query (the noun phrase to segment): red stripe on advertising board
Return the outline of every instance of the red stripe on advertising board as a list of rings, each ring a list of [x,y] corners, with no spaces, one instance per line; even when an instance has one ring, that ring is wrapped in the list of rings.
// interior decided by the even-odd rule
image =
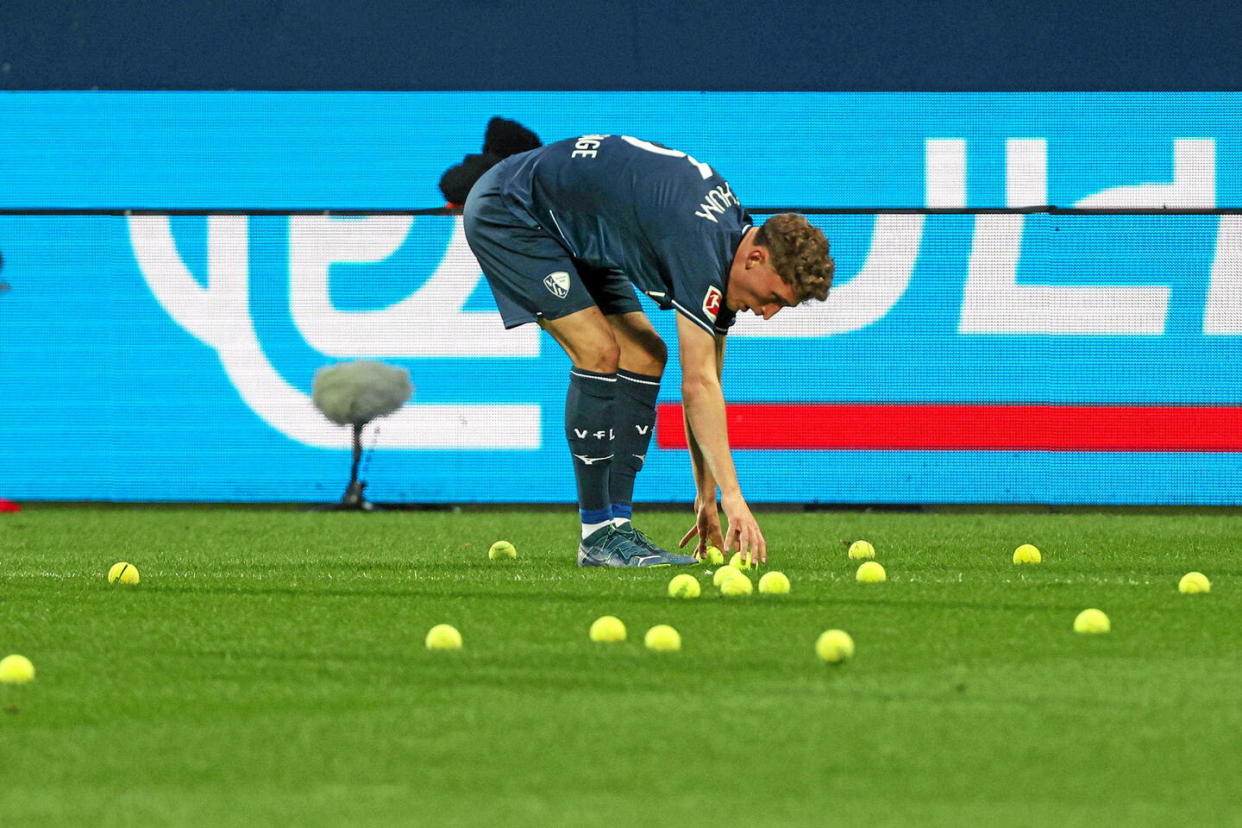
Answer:
[[[1160,406],[985,404],[734,404],[726,407],[730,444],[735,449],[823,450],[1025,450],[1058,451],[1223,452],[1242,451],[1242,407],[1202,406]],[[681,404],[665,404],[658,407],[657,443],[660,448],[681,449],[687,448]]]

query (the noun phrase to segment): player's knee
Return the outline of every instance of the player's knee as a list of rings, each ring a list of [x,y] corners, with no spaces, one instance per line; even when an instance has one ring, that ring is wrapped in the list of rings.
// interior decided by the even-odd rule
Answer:
[[[668,361],[668,347],[649,323],[644,325],[633,325],[623,328],[619,340],[622,346],[621,362],[624,369],[640,373],[661,376]]]
[[[639,373],[656,376],[662,375],[668,358],[667,347],[661,338],[652,330],[640,334],[631,338],[629,345],[622,356],[623,367]]]
[[[610,374],[618,371],[620,360],[620,349],[615,339],[611,336],[595,339],[586,347],[578,349],[572,356],[574,364],[581,368],[598,373]]]
[[[614,373],[618,370],[620,362],[620,349],[615,340],[611,339],[605,342],[598,343],[589,357],[594,360],[595,367],[588,369],[601,373]]]

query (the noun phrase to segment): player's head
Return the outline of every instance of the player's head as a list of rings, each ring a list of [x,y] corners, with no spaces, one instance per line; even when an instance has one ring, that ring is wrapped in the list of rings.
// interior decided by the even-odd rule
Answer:
[[[810,224],[804,216],[792,212],[772,216],[745,239],[737,252],[729,276],[727,304],[735,312],[748,310],[768,320],[783,308],[797,305],[812,299],[822,301],[826,299],[831,286],[835,265],[829,253],[829,244],[822,231]]]

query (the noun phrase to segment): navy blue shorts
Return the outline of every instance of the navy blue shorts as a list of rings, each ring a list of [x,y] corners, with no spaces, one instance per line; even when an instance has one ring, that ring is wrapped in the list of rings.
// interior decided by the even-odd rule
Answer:
[[[499,191],[497,168],[493,166],[473,187],[465,204],[463,218],[467,240],[485,275],[506,329],[541,319],[556,319],[596,305],[606,316],[643,310],[628,278],[621,271],[594,269],[573,258],[562,243],[529,218],[518,215],[504,204]]]

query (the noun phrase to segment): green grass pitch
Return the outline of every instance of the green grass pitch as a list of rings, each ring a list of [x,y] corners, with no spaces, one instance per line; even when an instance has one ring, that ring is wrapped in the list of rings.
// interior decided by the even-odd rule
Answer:
[[[0,654],[23,653],[39,670],[34,683],[0,688],[0,825],[944,825],[1239,825],[1242,746],[1242,518],[1232,514],[760,513],[772,564],[792,578],[791,595],[723,600],[699,567],[703,598],[676,602],[664,594],[672,571],[583,571],[574,567],[574,513],[475,511],[452,513],[315,514],[282,509],[34,507],[0,519]],[[858,585],[843,541],[873,540],[890,579],[882,585]],[[833,626],[852,633],[856,659],[837,669],[818,662],[812,649],[819,632]],[[639,526],[669,544],[689,525],[688,513],[640,513]],[[627,644],[593,645],[586,629],[600,614],[617,614],[630,628]],[[642,633],[656,623],[672,623],[684,638],[679,654],[643,649]],[[441,621],[459,627],[466,643],[459,652],[428,652],[422,637]],[[1070,630],[1077,611],[1098,606],[1112,617],[1111,634],[1085,637]],[[104,573],[119,559],[139,566],[141,586],[108,586]],[[1214,582],[1208,595],[1180,596],[1176,581],[1195,568]],[[1016,568],[1009,555],[1023,541],[1043,550],[1044,564]],[[485,550],[501,537],[517,544],[518,561],[489,562]]]

